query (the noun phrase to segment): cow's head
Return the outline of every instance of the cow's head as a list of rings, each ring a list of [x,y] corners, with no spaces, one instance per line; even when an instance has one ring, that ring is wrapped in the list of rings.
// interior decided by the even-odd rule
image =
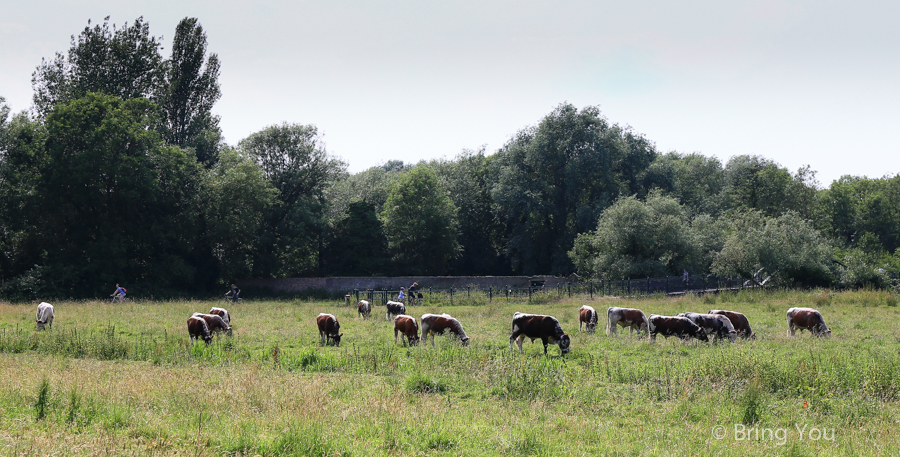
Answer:
[[[46,326],[46,322],[42,322],[41,320],[37,320],[36,322],[36,326],[37,330],[45,330]]]
[[[831,330],[827,328],[827,327],[824,323],[819,324],[817,335],[817,336],[822,337],[830,337],[831,335]]]
[[[462,346],[468,346],[470,339],[469,337],[463,337],[465,338],[461,338],[460,341]]]
[[[649,325],[649,332],[654,333],[656,333],[656,328],[655,321],[658,317],[658,315],[653,315],[651,314],[648,319]]]
[[[706,332],[701,328],[697,332],[696,331],[694,336],[699,340],[702,341],[707,342],[710,340],[709,339]]]
[[[570,344],[570,338],[568,334],[563,334],[561,338],[560,338],[558,342],[561,352],[561,354],[566,354],[569,352]]]
[[[340,334],[335,334],[331,336],[334,346],[339,346],[343,333],[338,333]]]

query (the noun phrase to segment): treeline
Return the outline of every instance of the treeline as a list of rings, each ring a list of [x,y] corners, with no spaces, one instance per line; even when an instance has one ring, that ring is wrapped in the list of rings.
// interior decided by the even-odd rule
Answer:
[[[726,163],[698,154],[660,153],[648,138],[604,119],[598,108],[560,105],[535,125],[521,129],[498,151],[463,151],[457,158],[408,164],[392,160],[357,174],[347,173],[347,164],[326,151],[315,125],[273,124],[234,145],[224,143],[213,107],[220,96],[218,56],[207,51],[207,35],[194,17],[179,22],[168,59],[142,17],[118,29],[108,19],[73,36],[69,51],[42,62],[33,74],[33,110],[13,115],[0,97],[0,294],[10,298],[95,296],[110,292],[117,281],[148,295],[201,294],[239,278],[341,275],[465,275],[550,274],[609,279],[704,273],[767,277],[776,284],[832,287],[889,286],[900,265],[900,175],[875,179],[846,176],[822,189],[808,166],[794,173],[761,156],[735,156]]]

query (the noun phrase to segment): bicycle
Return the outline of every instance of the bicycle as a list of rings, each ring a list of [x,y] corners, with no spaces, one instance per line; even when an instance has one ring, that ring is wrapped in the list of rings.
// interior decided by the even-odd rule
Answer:
[[[110,296],[110,302],[115,304],[118,300],[118,303],[125,303],[130,301],[129,297],[124,297],[120,298],[115,294],[111,295]]]
[[[221,302],[226,303],[232,303],[236,304],[242,302],[243,298],[239,297],[235,299],[233,298],[229,295],[226,295],[221,298]]]

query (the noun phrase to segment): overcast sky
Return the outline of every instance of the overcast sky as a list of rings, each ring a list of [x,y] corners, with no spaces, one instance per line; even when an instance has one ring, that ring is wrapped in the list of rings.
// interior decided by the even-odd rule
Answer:
[[[900,1],[639,1],[344,1],[123,1],[119,0],[43,1],[0,0],[0,93],[16,113],[31,107],[31,74],[42,60],[69,49],[71,36],[108,16],[117,26],[143,15],[154,36],[162,36],[167,59],[176,24],[184,17],[197,17],[208,35],[209,51],[220,55],[222,98],[215,107],[226,139],[231,145],[264,127],[285,122],[318,125],[330,152],[346,161],[353,173],[396,158],[408,162],[444,157],[452,160],[461,150],[484,147],[492,154],[520,129],[533,125],[564,101],[580,108],[596,104],[611,122],[629,126],[655,143],[659,151],[698,152],[725,161],[738,154],[762,155],[793,171],[810,164],[824,187],[845,174],[876,177],[900,173]]]

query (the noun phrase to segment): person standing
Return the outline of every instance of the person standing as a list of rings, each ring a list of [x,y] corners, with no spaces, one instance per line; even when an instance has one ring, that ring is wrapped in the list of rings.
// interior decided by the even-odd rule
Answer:
[[[682,277],[684,288],[687,289],[689,282],[689,275],[686,269],[684,269],[683,273],[683,277]]]

